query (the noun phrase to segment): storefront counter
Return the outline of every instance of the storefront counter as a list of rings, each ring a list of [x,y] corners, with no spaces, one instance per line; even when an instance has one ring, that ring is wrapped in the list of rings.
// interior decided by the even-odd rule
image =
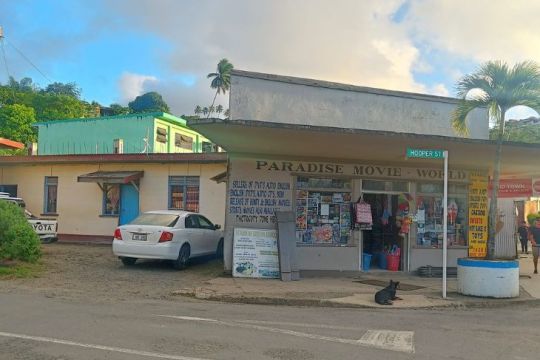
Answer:
[[[422,266],[427,266],[442,267],[442,249],[440,248],[414,247],[410,249],[410,271],[413,272]],[[468,247],[464,246],[448,248],[448,259],[447,261],[448,267],[457,267],[457,258],[468,257]]]

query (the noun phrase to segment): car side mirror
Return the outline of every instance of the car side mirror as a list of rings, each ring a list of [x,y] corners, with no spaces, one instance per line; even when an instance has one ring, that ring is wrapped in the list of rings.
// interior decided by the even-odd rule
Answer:
[[[215,230],[217,230],[221,229],[221,226],[219,224],[215,224],[214,227]]]

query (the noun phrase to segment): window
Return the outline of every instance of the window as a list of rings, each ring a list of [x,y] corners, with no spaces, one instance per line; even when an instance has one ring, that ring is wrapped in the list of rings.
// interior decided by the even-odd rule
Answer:
[[[178,133],[176,133],[175,136],[175,146],[190,150],[192,150],[193,146],[193,138],[189,136]]]
[[[443,185],[439,183],[419,183],[417,191],[416,205],[417,209],[416,213],[417,235],[416,245],[423,247],[442,248],[443,226]],[[449,184],[447,230],[449,247],[456,246],[467,246],[468,214],[467,185],[453,184]]]
[[[167,128],[157,127],[156,132],[156,141],[159,142],[163,143],[167,143]]]
[[[202,143],[202,151],[203,153],[214,152],[218,152],[218,146],[210,142],[204,141]]]
[[[351,238],[351,218],[350,214],[351,198],[351,179],[340,179],[297,177],[296,182],[296,196],[295,200],[296,220],[296,239],[299,244],[319,246],[340,246],[347,245]]]
[[[199,227],[203,229],[214,230],[215,228],[214,226],[209,220],[202,216],[198,216],[199,223]]]
[[[173,209],[197,212],[199,211],[199,177],[193,176],[169,176],[169,209]]]
[[[44,203],[44,213],[49,214],[53,214],[57,213],[57,201],[58,181],[58,177],[45,177]]]
[[[114,216],[119,214],[120,194],[120,184],[103,184],[103,206],[102,215],[112,215]]]
[[[198,228],[199,226],[196,216],[187,216],[185,220],[185,228]]]

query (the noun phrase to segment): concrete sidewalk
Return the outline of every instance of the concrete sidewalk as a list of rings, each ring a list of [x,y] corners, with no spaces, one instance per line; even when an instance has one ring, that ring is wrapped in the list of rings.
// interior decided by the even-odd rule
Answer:
[[[457,282],[455,278],[448,278],[447,299],[442,299],[442,278],[423,278],[409,274],[373,270],[366,273],[339,273],[335,276],[304,273],[301,281],[285,282],[277,280],[223,277],[215,278],[195,288],[184,288],[173,292],[174,295],[193,297],[199,299],[241,303],[308,306],[350,307],[369,308],[433,308],[456,307],[491,307],[530,304],[540,304],[540,275],[532,275],[533,269],[531,256],[522,255],[520,262],[520,271],[522,275],[520,279],[520,297],[513,299],[493,299],[469,297],[460,295],[456,292]],[[395,301],[393,307],[377,305],[374,301],[374,294],[391,280],[401,281],[402,289],[397,293],[403,300]]]

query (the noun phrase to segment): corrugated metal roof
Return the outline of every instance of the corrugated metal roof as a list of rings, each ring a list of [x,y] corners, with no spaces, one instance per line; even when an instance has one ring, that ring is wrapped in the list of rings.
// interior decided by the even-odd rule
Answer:
[[[78,176],[77,181],[80,182],[96,182],[114,184],[128,184],[139,179],[144,176],[144,171],[99,171]]]

